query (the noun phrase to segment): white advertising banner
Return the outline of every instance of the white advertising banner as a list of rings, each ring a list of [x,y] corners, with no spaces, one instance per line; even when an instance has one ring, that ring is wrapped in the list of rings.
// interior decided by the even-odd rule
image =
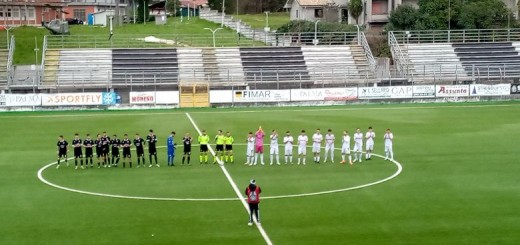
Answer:
[[[291,89],[291,101],[342,101],[353,100],[357,99],[358,88],[321,88],[319,89]]]
[[[40,94],[0,94],[0,106],[41,106],[42,100],[42,98]]]
[[[179,104],[179,92],[177,91],[157,91],[155,94],[155,100],[156,104]]]
[[[413,98],[434,98],[436,93],[435,86],[436,85],[416,85],[418,86],[413,86],[413,90],[412,94]]]
[[[361,99],[370,99],[393,98],[412,98],[413,90],[413,86],[391,86],[387,87],[360,87],[358,93],[358,97]]]
[[[129,96],[129,100],[130,104],[155,104],[156,100],[156,96],[155,92],[130,92]]]
[[[510,95],[510,84],[499,84],[493,85],[475,84],[471,84],[470,87],[470,96],[495,96]]]
[[[233,97],[234,95],[232,90],[210,90],[210,103],[232,103],[233,101]]]
[[[48,94],[41,94],[42,98],[42,106],[68,106],[91,105],[112,105],[116,104],[116,99],[117,95],[115,93],[105,92],[100,93],[70,93]]]
[[[469,96],[469,85],[436,85],[436,97],[465,97]]]
[[[283,102],[290,101],[291,94],[290,90],[241,90],[239,91],[234,91],[234,102]]]

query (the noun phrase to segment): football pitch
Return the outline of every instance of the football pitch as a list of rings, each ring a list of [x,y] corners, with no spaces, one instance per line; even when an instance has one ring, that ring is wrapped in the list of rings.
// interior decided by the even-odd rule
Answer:
[[[2,133],[0,160],[0,198],[2,205],[0,228],[0,244],[267,244],[430,244],[517,244],[520,239],[520,195],[519,174],[520,102],[488,102],[484,103],[355,105],[324,107],[193,109],[122,111],[13,112],[0,114]],[[121,136],[125,133],[146,135],[149,129],[153,129],[158,137],[160,167],[136,168],[135,152],[131,152],[134,168],[97,168],[95,159],[93,168],[74,170],[74,159],[55,169],[57,135],[64,135],[70,146],[74,133],[94,135],[103,131]],[[280,165],[269,166],[268,134],[275,128],[282,137],[288,129],[295,138],[303,128],[310,138],[317,127],[324,133],[330,128],[336,136],[335,163],[315,164],[308,148],[306,165],[284,164],[283,145],[280,140]],[[218,130],[230,131],[235,139],[234,150],[235,164],[213,165],[213,155],[209,159],[209,164],[199,164],[198,145],[192,148],[191,166],[181,166],[182,136],[189,132],[197,141],[197,128],[206,130],[212,140]],[[383,134],[386,128],[391,128],[394,135],[395,163],[378,157],[352,165],[339,163],[342,131],[347,129],[351,136],[358,126],[364,133],[370,125],[376,132],[374,153],[384,156]],[[237,193],[242,196],[251,178],[261,187],[261,226],[248,226],[248,213]],[[266,131],[264,166],[246,166],[246,136],[261,125]],[[176,132],[177,149],[174,167],[166,167],[166,138],[172,130]],[[74,155],[70,147],[69,158]]]

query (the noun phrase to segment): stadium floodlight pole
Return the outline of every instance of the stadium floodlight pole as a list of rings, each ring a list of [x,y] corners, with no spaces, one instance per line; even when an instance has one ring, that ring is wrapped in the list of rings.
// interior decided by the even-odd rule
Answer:
[[[213,46],[215,49],[216,45],[216,40],[215,36],[216,32],[223,29],[224,28],[219,28],[213,29],[209,28],[205,28],[203,29],[208,30],[212,32],[212,36]]]
[[[143,4],[143,24],[146,25],[146,12],[148,7],[146,3],[146,0],[142,0]]]
[[[225,0],[222,0],[222,11],[221,24],[222,29],[224,26],[225,10]]]

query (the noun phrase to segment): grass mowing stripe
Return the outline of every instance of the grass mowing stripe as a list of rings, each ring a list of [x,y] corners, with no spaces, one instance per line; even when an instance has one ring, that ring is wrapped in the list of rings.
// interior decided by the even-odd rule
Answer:
[[[248,205],[242,195],[236,184],[225,167],[223,162],[218,158],[216,158],[221,169],[231,185],[237,196],[240,200],[248,213],[249,215],[249,210]],[[253,219],[256,225],[262,236],[268,245],[272,245],[272,242],[260,223],[257,222],[257,220]],[[186,113],[186,115],[200,136],[202,133],[201,131],[192,118],[189,113]],[[208,145],[208,148],[213,156],[216,157],[216,155],[211,145]]]
[[[271,112],[308,112],[331,111],[351,111],[374,110],[400,110],[423,109],[461,108],[476,108],[499,107],[508,107],[519,106],[520,104],[505,104],[498,105],[494,104],[474,105],[469,104],[463,105],[443,105],[421,106],[414,106],[410,106],[406,105],[402,107],[367,107],[357,108],[345,107],[345,105],[336,105],[342,108],[322,108],[302,107],[305,109],[288,109],[292,107],[273,107],[269,110],[240,110],[234,111],[225,109],[217,111],[191,111],[192,114],[225,114]],[[42,118],[75,117],[118,116],[123,116],[160,115],[177,115],[184,114],[189,112],[147,112],[107,114],[105,111],[101,113],[88,113],[60,115],[10,115],[6,114],[6,116],[18,118]],[[111,112],[116,112],[112,110],[108,110]],[[59,111],[63,113],[68,111]]]

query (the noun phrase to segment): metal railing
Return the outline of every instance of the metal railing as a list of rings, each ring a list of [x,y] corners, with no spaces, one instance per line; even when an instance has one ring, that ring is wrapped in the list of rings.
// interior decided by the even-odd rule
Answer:
[[[92,35],[51,35],[45,36],[44,40],[46,49],[83,48],[153,48],[186,47],[212,47],[212,35],[200,34],[186,35],[164,34],[143,34],[139,35],[131,34],[121,34],[113,36],[111,40],[104,36]],[[319,45],[356,45],[357,32],[320,32],[316,33],[300,32],[298,33],[275,33],[273,42],[281,44],[277,46],[314,45],[313,40],[316,35],[319,40]],[[254,47],[265,46],[264,44],[232,33],[217,33],[215,37],[215,47]]]
[[[389,37],[394,35],[396,42],[401,44],[408,43],[412,44],[419,43],[455,43],[478,42],[497,42],[516,41],[520,41],[520,29],[470,29],[466,30],[427,30],[405,31],[392,31],[388,33]]]
[[[375,72],[376,62],[374,58],[369,45],[366,38],[365,34],[362,32],[360,32],[359,37],[360,40],[359,40],[364,50],[364,52],[367,58],[371,70]]]
[[[394,59],[397,68],[400,73],[405,76],[408,72],[408,62],[405,58],[398,42],[393,33],[394,32],[389,32],[388,37],[389,45],[391,50],[392,56]]]
[[[8,84],[10,84],[12,79],[13,70],[13,66],[12,65],[14,56],[15,46],[15,37],[13,34],[10,39],[9,46],[8,56],[7,63],[7,80]]]
[[[47,48],[47,44],[48,36],[44,36],[44,38],[42,46],[41,68],[42,72],[43,71],[45,67],[45,63]]]

